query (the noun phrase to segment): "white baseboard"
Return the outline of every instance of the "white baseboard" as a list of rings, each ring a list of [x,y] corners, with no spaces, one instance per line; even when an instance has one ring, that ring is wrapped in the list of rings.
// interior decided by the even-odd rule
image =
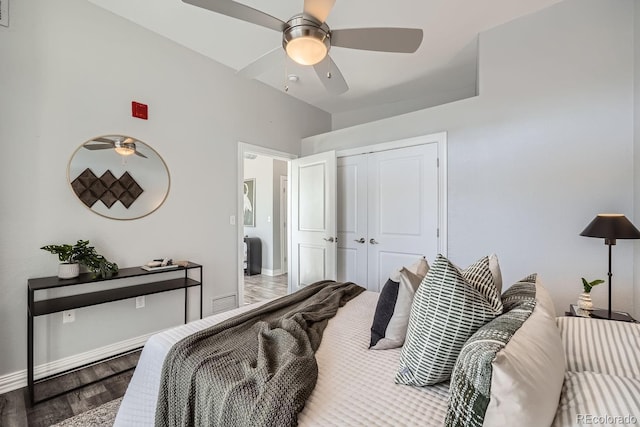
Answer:
[[[264,275],[273,277],[274,276],[278,276],[284,273],[282,271],[281,269],[274,270],[264,269],[265,268],[261,269],[261,274]]]
[[[87,364],[134,349],[141,347],[145,344],[148,338],[157,332],[147,334],[75,355],[40,365],[34,367],[34,375],[36,379],[52,375],[80,366]],[[27,369],[0,376],[0,394],[1,394],[27,386]]]
[[[0,379],[0,394],[2,394],[27,386],[27,374],[26,370],[22,370],[24,371],[20,371],[4,375]]]

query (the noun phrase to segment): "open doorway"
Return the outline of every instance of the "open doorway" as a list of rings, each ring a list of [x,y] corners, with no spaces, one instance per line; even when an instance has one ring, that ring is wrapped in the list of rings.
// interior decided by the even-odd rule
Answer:
[[[288,254],[287,210],[288,193],[286,185],[288,181],[288,161],[296,157],[290,154],[279,152],[250,144],[240,143],[238,153],[238,241],[239,250],[238,299],[240,306],[285,295],[288,289]]]

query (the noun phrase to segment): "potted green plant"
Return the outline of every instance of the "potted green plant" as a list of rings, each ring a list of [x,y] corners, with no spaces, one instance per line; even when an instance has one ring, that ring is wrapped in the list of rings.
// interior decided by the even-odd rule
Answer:
[[[109,261],[103,256],[98,253],[93,246],[89,246],[89,240],[78,240],[76,244],[48,245],[41,247],[41,249],[57,255],[61,263],[59,267],[58,277],[64,279],[73,278],[79,276],[80,265],[85,267],[97,277],[110,277],[119,270],[117,264]]]
[[[593,287],[602,283],[604,283],[604,280],[598,279],[594,280],[590,282],[585,279],[586,278],[581,278],[583,284],[583,288],[584,292],[579,296],[578,303],[578,308],[585,310],[593,310],[593,305],[590,293]]]

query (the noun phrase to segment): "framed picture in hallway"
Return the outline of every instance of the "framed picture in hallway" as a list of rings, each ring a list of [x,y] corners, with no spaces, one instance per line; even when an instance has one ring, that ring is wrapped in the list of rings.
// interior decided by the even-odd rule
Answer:
[[[244,182],[243,210],[244,214],[244,226],[255,227],[255,177],[250,179],[245,179]]]

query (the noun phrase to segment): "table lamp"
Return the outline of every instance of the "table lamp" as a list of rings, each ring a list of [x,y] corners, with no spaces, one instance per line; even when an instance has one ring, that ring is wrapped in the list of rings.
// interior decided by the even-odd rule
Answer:
[[[611,288],[612,275],[611,268],[611,256],[612,252],[611,247],[616,244],[616,239],[640,239],[640,231],[622,214],[598,214],[580,234],[581,236],[605,238],[605,245],[608,245],[608,284],[609,288],[608,295],[608,312],[604,310],[592,310],[591,317],[603,318],[617,320],[625,320],[629,322],[630,318],[620,313],[612,313],[611,304],[612,303]]]

